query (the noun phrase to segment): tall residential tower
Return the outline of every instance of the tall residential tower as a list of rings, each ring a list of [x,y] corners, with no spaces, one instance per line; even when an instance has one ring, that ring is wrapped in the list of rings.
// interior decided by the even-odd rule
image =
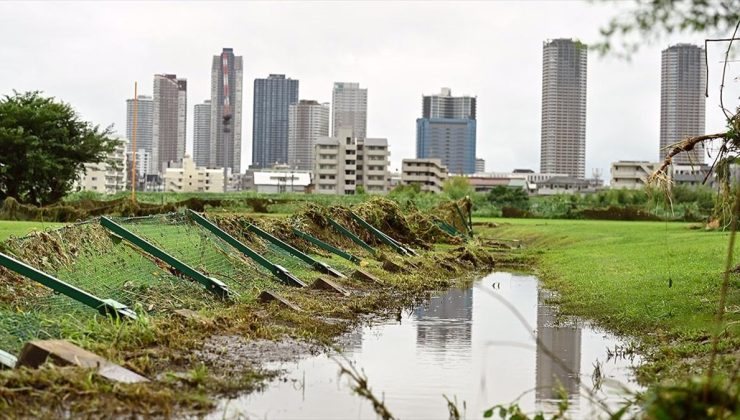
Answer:
[[[706,72],[704,57],[704,48],[688,44],[677,44],[662,51],[661,74],[661,106],[660,147],[659,156],[662,161],[669,151],[665,148],[687,137],[705,134],[705,114],[706,102],[705,98]],[[700,164],[704,162],[703,147],[697,146],[692,151],[679,154],[673,158],[673,162],[679,164]]]
[[[436,158],[441,160],[451,173],[460,174],[471,174],[475,172],[476,166],[476,97],[466,96],[453,97],[449,88],[442,88],[439,95],[422,96],[422,118],[416,119],[416,159]]]
[[[136,136],[137,164],[136,162],[138,176],[156,173],[156,171],[151,164],[151,158],[153,154],[153,100],[151,96],[139,95],[137,102],[137,121]],[[130,157],[134,128],[133,130],[134,110],[134,99],[126,99],[126,137],[128,140],[126,154]],[[141,160],[139,156],[145,157]]]
[[[301,100],[297,103],[291,104],[289,110],[289,118],[288,163],[291,168],[303,170],[313,170],[313,162],[314,146],[319,137],[329,137],[329,121],[330,111],[329,104],[321,104],[314,100]]]
[[[587,85],[587,46],[578,41],[567,39],[547,40],[543,46],[543,68],[540,172],[564,174],[581,179],[585,178],[586,93]]]
[[[255,79],[254,86],[252,164],[257,167],[265,168],[277,163],[285,165],[288,161],[288,146],[289,108],[291,104],[298,102],[299,92],[299,81],[287,78],[282,74],[270,74],[268,78],[262,79]]]
[[[201,104],[194,105],[194,132],[193,155],[193,159],[196,165],[200,167],[208,167],[210,164],[210,145],[211,123],[211,100],[206,100]]]
[[[340,128],[350,128],[352,131],[352,137],[363,139],[367,137],[367,89],[360,88],[359,83],[335,82],[332,94],[332,135],[337,136]]]
[[[187,90],[187,79],[177,78],[176,74],[159,74],[154,76],[153,115],[153,142],[152,164],[157,172],[163,172],[170,161],[178,162],[184,157],[186,140]]]
[[[241,169],[242,98],[243,72],[242,56],[235,56],[232,48],[223,48],[222,54],[213,56],[211,72],[211,108],[209,146],[210,150],[208,162],[208,167],[218,167],[231,168],[234,174],[240,173]]]

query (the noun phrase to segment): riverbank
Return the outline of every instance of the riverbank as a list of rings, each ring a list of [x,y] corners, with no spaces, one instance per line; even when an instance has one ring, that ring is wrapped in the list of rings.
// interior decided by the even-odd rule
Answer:
[[[117,299],[137,311],[139,319],[120,323],[95,315],[90,308],[69,305],[71,300],[0,268],[0,285],[6,292],[0,298],[0,321],[4,322],[0,336],[5,350],[17,354],[23,341],[60,337],[152,380],[148,383],[131,384],[111,383],[87,369],[47,366],[37,370],[22,368],[0,372],[0,412],[13,417],[102,416],[177,416],[210,412],[218,398],[257,389],[272,373],[261,369],[267,355],[277,352],[318,352],[334,344],[333,339],[376,317],[391,317],[429,297],[430,292],[468,284],[479,274],[491,272],[493,261],[476,241],[466,244],[436,228],[420,213],[408,212],[400,219],[396,205],[380,200],[352,210],[412,248],[420,255],[403,256],[350,221],[347,208],[324,209],[313,206],[289,217],[256,219],[249,215],[209,215],[217,224],[263,255],[290,268],[291,272],[309,286],[325,275],[243,228],[251,223],[291,243],[347,276],[330,279],[341,289],[336,291],[324,286],[300,288],[283,284],[265,269],[178,214],[135,220],[121,224],[227,285],[232,298],[224,301],[155,259],[148,258],[121,239],[111,235],[96,221],[3,243],[6,253],[96,294]],[[363,259],[359,265],[292,237],[291,228],[296,226]],[[327,227],[327,217],[332,217],[373,246],[373,253]],[[285,297],[295,307],[263,302],[258,295],[266,289]],[[279,350],[268,342],[295,343]],[[357,268],[368,274],[357,275]]]
[[[682,223],[512,219],[489,219],[479,218],[474,220],[479,238],[501,241],[520,240],[524,248],[515,251],[519,260],[530,261],[546,287],[559,293],[559,305],[563,315],[573,315],[592,320],[601,326],[617,333],[636,338],[646,362],[637,371],[638,380],[647,385],[668,381],[679,381],[706,372],[712,347],[711,339],[716,327],[714,322],[727,252],[729,232],[706,231],[699,225]],[[719,346],[716,372],[727,377],[736,371],[740,358],[740,275],[733,271]],[[732,266],[736,267],[740,259],[737,246]]]

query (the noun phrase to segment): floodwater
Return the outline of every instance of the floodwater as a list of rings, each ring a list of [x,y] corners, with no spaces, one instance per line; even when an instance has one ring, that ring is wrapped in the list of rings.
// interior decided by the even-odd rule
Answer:
[[[458,409],[465,418],[481,418],[484,411],[494,405],[516,401],[525,412],[544,411],[552,414],[557,408],[559,389],[568,394],[570,418],[606,417],[586,390],[592,390],[596,365],[603,379],[595,396],[614,408],[622,400],[627,389],[634,391],[639,387],[632,381],[630,367],[640,362],[634,357],[626,357],[618,349],[625,344],[615,337],[576,321],[558,322],[555,308],[550,304],[552,293],[538,288],[538,281],[534,276],[497,272],[484,277],[467,290],[452,290],[431,299],[426,305],[404,314],[399,321],[393,320],[360,329],[343,340],[343,354],[311,356],[299,361],[268,366],[283,369],[286,375],[269,383],[264,391],[222,401],[213,417],[268,419],[354,419],[377,418],[370,402],[353,394],[347,377],[338,378],[339,361],[351,363],[368,378],[370,388],[378,398],[383,398],[390,412],[398,418],[444,419],[450,417],[444,396],[457,403]],[[529,327],[525,327],[519,318],[494,295],[501,297],[514,306]],[[540,345],[532,338],[538,336]]]

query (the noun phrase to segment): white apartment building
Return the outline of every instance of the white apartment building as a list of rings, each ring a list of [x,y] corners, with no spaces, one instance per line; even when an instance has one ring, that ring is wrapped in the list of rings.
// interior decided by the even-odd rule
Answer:
[[[660,165],[660,163],[644,161],[619,161],[611,163],[611,176],[610,187],[616,189],[641,189],[645,187],[648,178]]]
[[[403,159],[402,165],[401,181],[403,185],[419,184],[422,192],[429,192],[438,193],[442,191],[442,187],[448,176],[447,166],[442,165],[442,159]]]
[[[334,137],[323,137],[318,139],[314,149],[314,176],[315,192],[322,194],[352,195],[356,193],[357,186],[362,186],[367,193],[382,194],[387,193],[389,188],[389,175],[388,170],[390,154],[387,139],[381,138],[371,138],[365,139],[352,137],[353,128],[345,127],[339,129],[339,135]]]
[[[126,186],[127,176],[126,148],[128,143],[126,139],[121,138],[114,151],[108,154],[104,162],[85,164],[85,170],[75,183],[75,189],[85,191],[93,191],[108,194],[113,194],[125,190]]]
[[[232,185],[231,169],[198,167],[195,162],[189,155],[185,155],[181,164],[176,167],[167,167],[164,174],[164,192],[225,192],[228,185]]]

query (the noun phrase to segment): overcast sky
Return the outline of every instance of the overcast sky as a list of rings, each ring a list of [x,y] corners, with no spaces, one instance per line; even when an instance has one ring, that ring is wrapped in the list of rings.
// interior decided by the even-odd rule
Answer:
[[[598,41],[598,29],[629,3],[611,4],[572,1],[466,2],[334,2],[220,2],[22,3],[0,2],[0,94],[37,89],[72,104],[84,118],[104,126],[113,123],[117,132],[125,133],[125,99],[133,96],[134,80],[139,82],[139,93],[151,95],[154,73],[173,73],[188,79],[188,151],[192,150],[193,106],[210,97],[210,59],[224,47],[232,47],[244,60],[243,168],[251,161],[253,79],[276,73],[300,80],[300,98],[330,102],[333,81],[357,82],[368,89],[368,136],[389,138],[392,171],[400,167],[400,160],[415,156],[415,121],[421,114],[421,94],[437,93],[441,87],[450,87],[453,93],[478,96],[477,154],[486,160],[486,170],[509,171],[515,168],[539,169],[541,95],[542,41],[551,38],[577,38],[587,43]],[[668,37],[641,49],[629,62],[612,57],[601,58],[594,52],[589,52],[586,148],[586,170],[602,169],[607,180],[610,162],[621,159],[657,160],[658,155],[660,107],[660,51],[670,44],[684,42],[702,44],[706,34]],[[720,45],[710,49],[710,97],[707,103],[707,132],[719,131],[724,125],[718,106],[722,51]],[[735,105],[740,91],[740,62],[730,65],[726,96]]]

